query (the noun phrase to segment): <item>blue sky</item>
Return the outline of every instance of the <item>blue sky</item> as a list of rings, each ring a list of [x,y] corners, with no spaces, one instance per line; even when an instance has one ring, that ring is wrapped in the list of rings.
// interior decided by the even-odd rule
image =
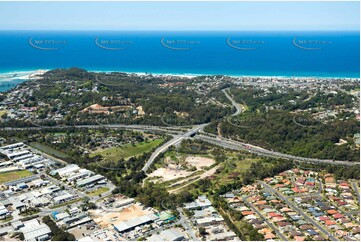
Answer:
[[[0,2],[0,30],[236,30],[240,31],[255,30],[360,30],[359,2]]]

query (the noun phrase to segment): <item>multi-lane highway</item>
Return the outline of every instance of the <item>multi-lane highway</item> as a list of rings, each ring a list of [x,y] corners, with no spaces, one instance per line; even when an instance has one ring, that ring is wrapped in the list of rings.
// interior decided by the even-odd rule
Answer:
[[[227,91],[228,91],[227,89],[223,89],[222,91],[225,95],[230,102],[231,100],[232,105],[236,108],[236,112],[232,114],[232,116],[236,116],[242,113],[242,109],[240,105],[236,102],[234,100],[228,93]]]
[[[105,128],[114,129],[127,129],[132,130],[149,131],[153,131],[166,132],[172,134],[181,134],[185,132],[186,128],[182,126],[183,127],[173,126],[175,127],[163,126],[141,125],[135,125],[113,124],[91,124],[89,125],[60,125],[50,126],[16,127],[4,127],[0,128],[0,130],[7,130],[12,131],[32,130],[55,129],[67,129],[71,128],[82,129],[82,128],[93,129]]]
[[[174,138],[157,149],[152,155],[150,159],[143,168],[142,170],[147,171],[149,167],[157,156],[171,146],[176,144],[186,138],[196,135],[195,138],[201,140],[208,142],[215,145],[230,149],[247,151],[262,156],[289,159],[307,163],[322,164],[344,165],[348,166],[359,165],[359,162],[345,161],[337,161],[326,159],[305,158],[268,150],[249,144],[217,136],[204,132],[203,129],[208,123],[194,126],[189,131],[184,131],[184,128],[174,127],[169,127],[145,125],[124,125],[120,124],[98,125],[85,125],[63,126],[52,126],[30,127],[13,128],[11,127],[0,128],[3,130],[34,130],[62,128],[89,128],[93,129],[100,128],[125,129],[143,131],[147,131],[162,132],[170,134],[174,136]]]
[[[4,130],[36,130],[56,128],[56,129],[79,128],[89,128],[94,129],[99,128],[122,129],[126,129],[142,131],[146,131],[163,132],[174,136],[173,138],[155,150],[142,169],[142,171],[146,172],[159,154],[166,151],[170,146],[178,144],[183,140],[192,136],[197,135],[195,138],[219,146],[230,149],[247,151],[261,156],[288,159],[306,163],[321,164],[346,165],[348,166],[355,165],[359,165],[359,162],[342,161],[338,161],[323,159],[305,158],[268,150],[249,144],[221,137],[218,137],[212,134],[206,133],[203,130],[208,123],[198,125],[190,126],[190,130],[187,130],[185,126],[162,126],[140,125],[109,124],[85,125],[61,126],[46,126],[26,127],[16,128],[8,127],[0,128]],[[239,115],[242,111],[242,107],[228,94],[227,89],[223,89],[222,91],[236,109],[236,112],[231,115],[233,116]]]
[[[196,134],[198,131],[203,129],[207,124],[201,124],[203,125],[199,125],[184,133],[180,135],[175,136],[175,137],[158,148],[152,154],[150,158],[146,163],[142,169],[142,171],[146,172],[154,161],[157,156],[163,152],[165,152],[170,146],[175,145],[179,143],[184,139]]]
[[[294,160],[300,162],[318,164],[346,165],[347,166],[359,165],[359,162],[343,161],[339,161],[324,159],[307,158],[303,157],[295,156],[278,152],[268,150],[249,144],[225,138],[216,137],[205,135],[198,135],[194,138],[216,145],[221,146],[225,148],[236,150],[241,150],[256,154],[262,156],[287,159]]]

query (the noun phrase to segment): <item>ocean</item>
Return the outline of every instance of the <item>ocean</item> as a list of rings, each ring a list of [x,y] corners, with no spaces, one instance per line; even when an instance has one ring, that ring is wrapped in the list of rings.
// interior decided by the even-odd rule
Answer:
[[[187,32],[101,31],[0,31],[0,91],[4,91],[25,80],[14,78],[8,79],[9,73],[13,73],[43,69],[78,67],[98,71],[116,71],[161,74],[202,74],[242,76],[337,77],[360,78],[360,37],[359,32],[213,32]]]

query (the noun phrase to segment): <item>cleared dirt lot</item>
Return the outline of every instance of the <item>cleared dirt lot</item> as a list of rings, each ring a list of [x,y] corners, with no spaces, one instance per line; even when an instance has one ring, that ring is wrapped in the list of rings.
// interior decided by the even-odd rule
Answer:
[[[167,168],[160,168],[156,170],[149,175],[150,178],[158,178],[157,180],[163,182],[179,178],[184,177],[186,177],[192,174],[193,172],[182,170]]]
[[[198,156],[188,156],[179,161],[178,165],[171,161],[169,157],[164,158],[164,166],[166,167],[159,168],[150,174],[148,176],[150,180],[162,182],[173,180],[175,179],[187,177],[193,174],[194,172],[202,170],[205,167],[209,167],[215,163],[214,159]],[[184,169],[194,167],[197,169],[192,171]]]
[[[209,158],[197,156],[188,156],[185,160],[186,163],[197,168],[197,170],[202,169],[204,167],[208,167],[214,164],[216,160]]]
[[[144,215],[149,214],[152,212],[145,210],[143,210],[143,207],[141,207],[135,204],[131,205],[131,206],[121,209],[116,208],[113,210],[110,209],[106,211],[101,209],[92,210],[88,211],[92,214],[94,220],[97,224],[103,228],[108,228],[112,229],[112,224],[116,224],[122,221],[128,220]]]

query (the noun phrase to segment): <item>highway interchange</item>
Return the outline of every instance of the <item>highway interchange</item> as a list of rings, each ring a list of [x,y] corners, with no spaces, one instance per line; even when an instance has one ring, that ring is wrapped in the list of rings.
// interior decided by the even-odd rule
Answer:
[[[296,161],[300,163],[321,164],[328,164],[350,166],[359,165],[359,162],[345,161],[338,161],[326,159],[318,159],[295,156],[274,151],[269,150],[246,143],[230,139],[205,132],[204,129],[209,123],[204,124],[176,127],[178,126],[162,126],[140,125],[108,124],[102,124],[63,126],[41,126],[37,125],[34,127],[19,127],[15,128],[11,127],[0,128],[3,130],[32,130],[55,129],[64,129],[75,128],[80,129],[84,128],[93,129],[102,128],[135,130],[145,132],[158,132],[165,133],[173,137],[154,151],[141,170],[146,173],[158,156],[162,153],[167,151],[169,147],[179,144],[183,140],[190,138],[200,140],[218,146],[229,149],[249,152],[260,156],[267,157],[279,158]],[[276,195],[315,226],[318,230],[332,240],[338,240],[300,209],[292,202],[277,191],[263,182],[260,182],[266,191]],[[192,229],[192,225],[188,223],[182,210],[179,208],[180,216],[179,224],[180,222],[194,241],[197,238]],[[239,115],[243,111],[241,106],[235,102],[226,89],[223,92],[235,108],[236,112],[231,115],[233,116]],[[86,194],[71,188],[48,176],[54,184],[67,186],[65,187],[71,190],[80,197],[86,196]],[[283,241],[287,240],[281,232],[265,218],[265,221]],[[247,201],[247,197],[243,197],[244,202],[254,210],[261,218],[263,217],[253,205]],[[46,215],[53,211],[64,211],[63,207],[52,210],[45,210],[41,211],[40,215]],[[353,182],[352,186],[357,189],[357,184]],[[359,199],[358,189],[355,190]],[[90,200],[95,202],[95,198]],[[41,153],[41,155],[48,156],[45,154]],[[51,157],[52,159],[61,160]],[[113,186],[109,194],[114,188]],[[16,217],[13,221],[17,221]]]
[[[50,129],[87,128],[94,129],[99,128],[122,129],[134,130],[146,132],[147,131],[166,133],[173,136],[173,138],[155,150],[142,169],[142,171],[147,172],[147,171],[158,155],[164,152],[170,147],[179,143],[183,140],[191,137],[219,146],[230,149],[246,151],[261,156],[286,159],[297,161],[301,163],[322,164],[328,164],[350,166],[361,164],[359,162],[347,161],[339,161],[327,159],[322,159],[310,158],[295,156],[274,151],[269,150],[246,143],[229,139],[205,132],[202,130],[210,123],[205,123],[198,125],[190,125],[188,131],[186,126],[163,126],[141,125],[110,124],[82,125],[64,126],[60,125],[54,126],[41,126],[37,125],[34,127],[21,127],[17,128],[9,127],[3,127],[2,130],[33,130]],[[227,89],[223,89],[222,91],[235,108],[236,112],[232,114],[233,117],[242,113],[242,108],[230,95]]]

